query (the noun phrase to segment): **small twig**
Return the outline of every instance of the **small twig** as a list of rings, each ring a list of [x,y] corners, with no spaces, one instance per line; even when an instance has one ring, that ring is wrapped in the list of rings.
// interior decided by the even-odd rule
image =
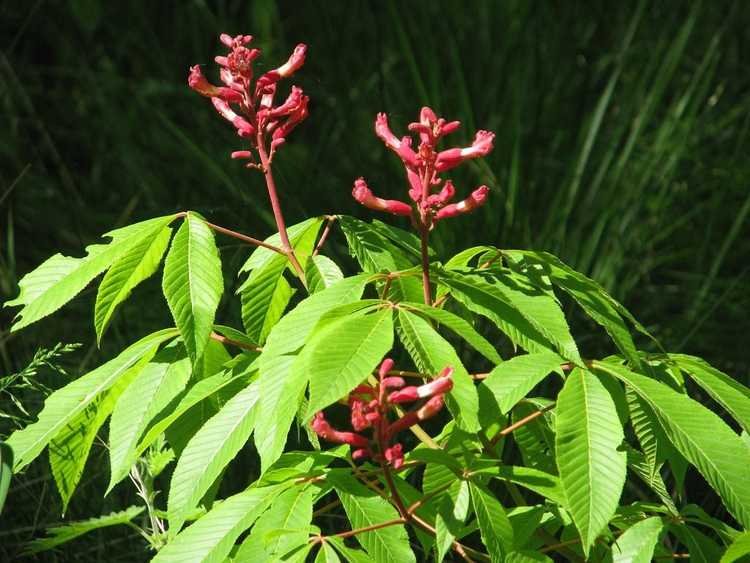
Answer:
[[[532,421],[552,409],[556,405],[552,404],[532,413],[500,431],[490,440],[490,445],[493,446],[503,437],[511,433],[522,426]]]
[[[207,226],[216,231],[221,233],[238,239],[255,246],[263,247],[283,255],[289,255],[286,251],[279,247],[270,244],[260,240],[209,222],[205,222]]]
[[[249,345],[239,341],[232,339],[226,337],[222,335],[215,332],[211,332],[210,338],[217,341],[223,344],[227,344],[244,349],[250,351],[257,352],[261,352],[262,348],[258,346]]]
[[[318,255],[329,235],[333,223],[336,219],[336,215],[326,215],[327,221],[322,234],[312,254],[313,257]]]
[[[314,543],[320,543],[325,541],[329,538],[333,537],[342,539],[354,536],[358,534],[371,531],[395,525],[403,524],[407,521],[403,518],[397,518],[391,520],[339,533],[326,536],[314,536],[310,538],[309,542]]]
[[[382,300],[386,300],[393,280],[395,278],[389,274],[386,278],[386,280],[382,291],[381,298]]]

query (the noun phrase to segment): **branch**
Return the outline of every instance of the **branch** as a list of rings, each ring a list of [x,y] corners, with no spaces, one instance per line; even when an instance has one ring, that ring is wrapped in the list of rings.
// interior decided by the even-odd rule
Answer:
[[[348,531],[326,536],[317,536],[311,537],[309,541],[312,543],[318,543],[326,541],[326,539],[333,537],[340,538],[342,539],[354,536],[358,534],[383,528],[395,525],[403,524],[407,521],[403,518],[394,519],[364,527],[355,529]]]
[[[532,421],[542,415],[546,412],[554,408],[555,404],[551,404],[544,408],[532,413],[511,425],[498,432],[490,441],[490,445],[493,446],[503,437],[511,433],[522,426]]]
[[[211,332],[210,338],[224,344],[232,345],[249,351],[257,352],[261,352],[262,348],[258,346],[249,345],[239,341],[232,339],[226,337],[222,335],[215,332]]]
[[[338,218],[334,215],[326,215],[327,221],[322,234],[312,254],[313,257],[318,255],[320,251],[325,243],[330,233],[332,224]]]
[[[216,231],[221,233],[238,239],[255,246],[263,247],[283,255],[287,255],[287,252],[281,248],[252,237],[243,234],[206,221],[207,226]]]

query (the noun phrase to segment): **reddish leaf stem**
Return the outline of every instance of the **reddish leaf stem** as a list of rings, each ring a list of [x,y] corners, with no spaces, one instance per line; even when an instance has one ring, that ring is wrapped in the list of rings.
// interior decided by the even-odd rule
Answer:
[[[212,229],[223,234],[233,237],[255,246],[263,247],[283,255],[287,254],[283,249],[260,240],[243,234],[206,221],[206,225]]]
[[[258,346],[249,345],[244,343],[224,336],[213,331],[210,336],[212,339],[217,341],[223,344],[226,344],[241,348],[250,351],[257,352],[261,352],[262,348]]]
[[[317,256],[320,251],[325,243],[330,233],[333,222],[337,219],[335,215],[326,216],[327,221],[322,234],[313,252],[312,257]]]
[[[556,405],[552,404],[545,407],[533,413],[532,413],[500,431],[490,440],[490,445],[493,446],[503,437],[511,433],[522,426],[530,422],[552,409]]]

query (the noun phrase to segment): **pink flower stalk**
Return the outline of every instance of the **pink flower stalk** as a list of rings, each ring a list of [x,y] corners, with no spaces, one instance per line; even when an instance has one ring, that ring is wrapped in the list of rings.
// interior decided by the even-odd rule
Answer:
[[[277,84],[281,79],[290,77],[305,64],[306,47],[303,43],[297,46],[287,62],[261,76],[253,83],[253,63],[261,54],[260,50],[246,47],[253,40],[251,35],[238,35],[233,37],[222,33],[219,40],[231,51],[225,56],[216,56],[215,61],[221,66],[220,78],[224,86],[213,85],[206,79],[198,65],[191,67],[187,84],[198,93],[211,99],[217,112],[234,126],[240,137],[250,139],[251,149],[258,149],[258,143],[265,145],[270,135],[270,159],[292,130],[307,117],[309,99],[299,87],[292,86],[291,93],[283,103],[274,105]],[[233,151],[232,158],[251,161],[247,166],[258,167],[253,161],[253,152],[249,150]]]
[[[420,386],[404,387],[405,383],[402,377],[388,375],[395,363],[389,358],[380,363],[378,383],[374,387],[366,384],[359,385],[349,394],[348,401],[351,413],[351,424],[356,432],[343,432],[332,428],[325,418],[323,412],[317,412],[311,423],[312,429],[323,439],[336,443],[344,443],[352,445],[352,460],[370,458],[374,461],[388,464],[397,469],[403,464],[404,457],[402,445],[398,443],[391,443],[397,433],[433,416],[441,410],[444,403],[444,395],[452,389],[453,385],[452,377],[453,367],[447,367],[433,380]],[[423,398],[428,399],[423,405],[408,412],[391,423],[389,417],[389,413],[395,404],[415,401]],[[359,432],[372,428],[372,439],[368,438]],[[397,389],[389,394],[388,389]]]
[[[437,175],[451,169],[468,160],[485,156],[493,149],[494,133],[482,130],[477,132],[471,146],[463,148],[454,148],[438,151],[437,144],[445,136],[457,130],[460,124],[457,120],[449,122],[442,118],[438,118],[432,109],[425,107],[420,111],[420,121],[408,125],[409,131],[419,135],[419,145],[415,151],[410,135],[400,139],[391,131],[386,113],[378,113],[375,122],[375,133],[402,161],[405,167],[409,186],[408,194],[416,209],[416,215],[424,228],[431,228],[435,219],[451,217],[474,210],[485,202],[488,189],[484,185],[474,191],[470,197],[456,204],[448,204],[455,194],[455,188],[450,180],[445,180]],[[410,215],[406,211],[407,204],[397,200],[386,200],[374,196],[363,180],[359,178],[352,193],[355,199],[368,208],[400,215]]]

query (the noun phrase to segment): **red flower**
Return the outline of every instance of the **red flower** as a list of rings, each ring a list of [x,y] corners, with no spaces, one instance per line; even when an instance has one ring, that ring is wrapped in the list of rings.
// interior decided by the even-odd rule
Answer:
[[[387,463],[397,469],[404,463],[403,446],[399,443],[391,443],[396,433],[435,415],[441,410],[444,403],[444,394],[450,391],[453,385],[452,376],[453,368],[447,367],[433,380],[420,386],[404,387],[404,378],[389,375],[395,363],[389,358],[380,363],[378,384],[373,387],[364,384],[358,386],[349,394],[348,401],[351,413],[352,427],[358,432],[372,428],[372,440],[358,433],[339,431],[331,427],[325,419],[323,412],[317,412],[311,423],[312,429],[323,439],[336,443],[346,443],[352,445],[352,459],[370,458],[377,462]],[[422,398],[429,398],[423,405],[406,413],[391,423],[388,416],[394,404],[415,401]],[[388,389],[398,389],[388,395]]]
[[[445,136],[455,131],[460,125],[458,121],[449,122],[436,116],[432,109],[425,107],[420,111],[420,121],[409,124],[408,130],[419,135],[419,146],[415,151],[410,135],[400,139],[391,131],[386,113],[377,114],[375,122],[375,132],[388,148],[398,155],[405,167],[409,186],[408,196],[414,202],[420,222],[430,228],[434,219],[450,217],[476,209],[485,202],[488,189],[485,185],[474,191],[470,197],[456,204],[448,204],[455,194],[455,189],[451,181],[439,177],[438,173],[447,171],[470,159],[486,156],[493,149],[494,133],[481,130],[477,132],[471,146],[437,151],[437,143]],[[405,209],[410,205],[397,200],[386,200],[374,196],[361,178],[355,184],[353,195],[359,202],[369,208],[401,215],[411,215]]]
[[[235,127],[239,136],[250,139],[251,148],[258,148],[260,142],[264,147],[270,135],[270,158],[294,128],[307,117],[309,99],[300,88],[293,86],[290,94],[284,102],[275,107],[274,102],[278,81],[288,78],[304,64],[307,47],[303,44],[298,45],[286,63],[262,75],[253,83],[253,63],[261,54],[260,50],[246,47],[253,40],[251,35],[239,35],[232,37],[227,34],[221,34],[220,41],[231,50],[226,56],[216,56],[215,61],[221,66],[220,78],[225,86],[215,86],[206,79],[198,65],[191,67],[188,79],[189,86],[198,93],[211,99],[217,112]],[[253,160],[253,151],[242,150],[232,152],[232,158]]]

